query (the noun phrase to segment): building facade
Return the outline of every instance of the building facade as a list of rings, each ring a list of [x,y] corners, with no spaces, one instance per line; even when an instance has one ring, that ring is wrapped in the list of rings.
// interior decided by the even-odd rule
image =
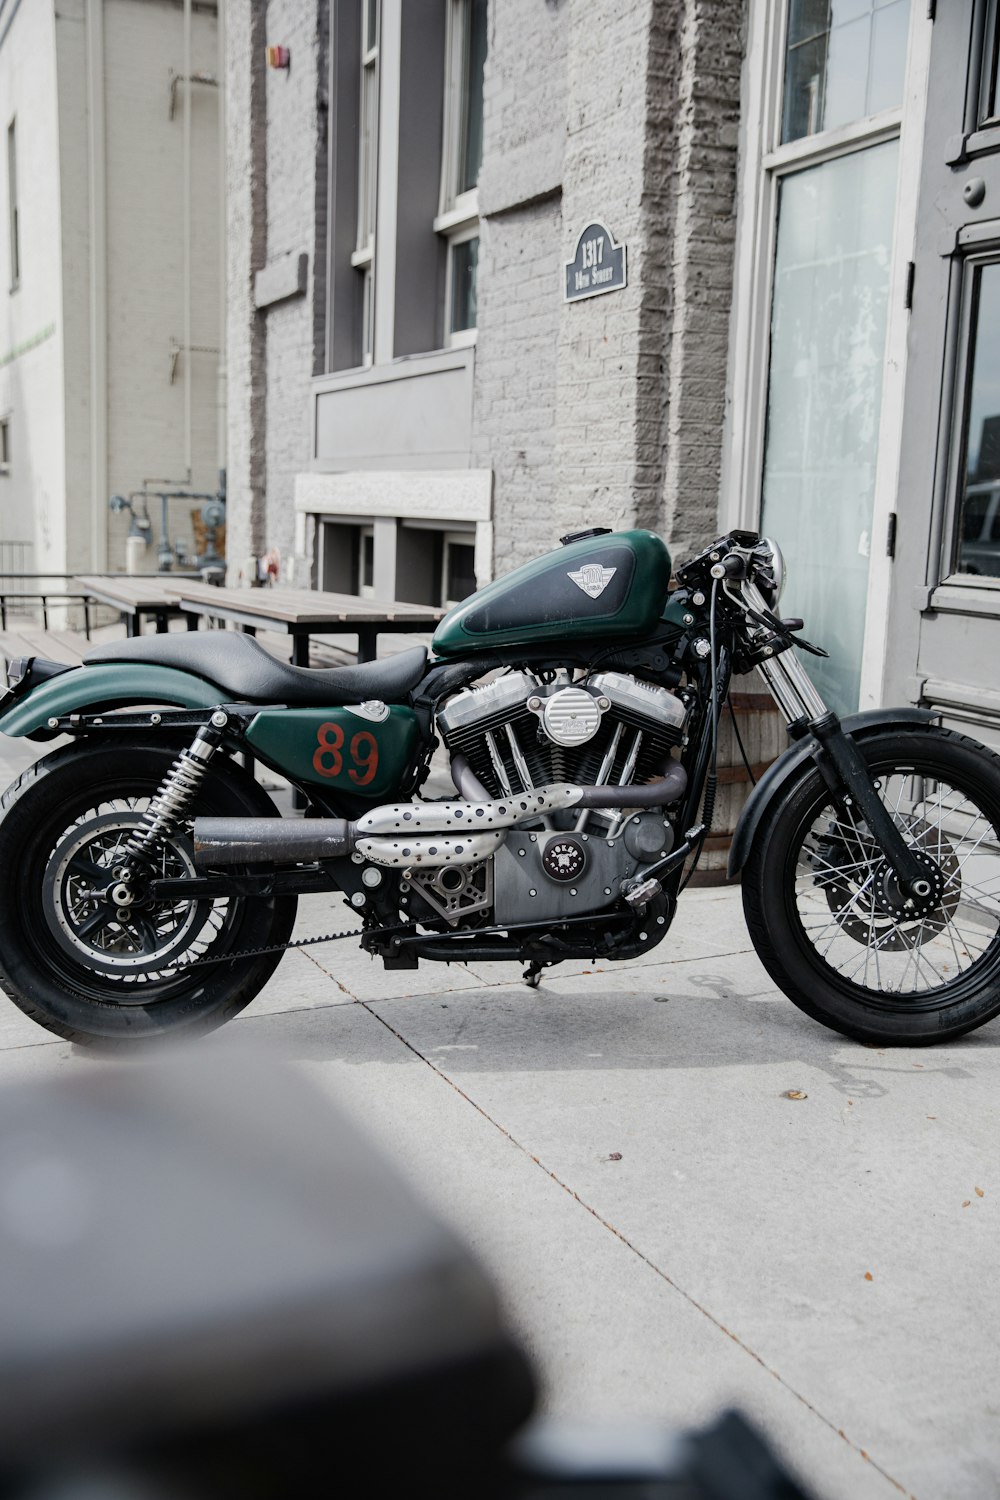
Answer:
[[[218,7],[197,0],[0,0],[0,196],[5,222],[0,242],[0,571],[70,572],[122,568],[129,515],[109,510],[110,496],[135,494],[134,512],[151,511],[142,571],[156,570],[162,507],[141,495],[142,489],[216,491],[224,465],[223,294]],[[196,552],[191,501],[168,501],[168,535]]]
[[[585,524],[653,525],[685,547],[715,526],[728,343],[741,40],[728,0],[665,4],[536,0],[270,0],[228,20],[230,458],[230,560],[277,547],[293,580],[440,604],[547,547],[563,532]],[[598,220],[627,251],[627,285],[613,293],[566,303],[564,266],[582,229]],[[288,67],[268,67],[268,48],[287,48]]]
[[[277,547],[294,582],[443,604],[588,524],[652,526],[681,556],[730,525],[760,528],[777,536],[791,563],[786,606],[831,653],[814,671],[829,701],[843,712],[889,700],[929,704],[989,740],[1000,727],[995,668],[1000,589],[1000,373],[993,370],[1000,312],[999,7],[986,0],[426,0],[266,0],[228,27],[232,558]],[[586,268],[588,227],[622,263],[603,292]],[[285,49],[286,68],[267,67],[267,47]]]

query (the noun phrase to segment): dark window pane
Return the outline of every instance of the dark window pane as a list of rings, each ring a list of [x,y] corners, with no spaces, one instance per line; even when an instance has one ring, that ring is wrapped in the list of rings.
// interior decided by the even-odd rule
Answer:
[[[966,496],[962,526],[963,541],[978,541],[982,534],[983,526],[990,503],[990,495],[988,490],[977,492],[967,492]]]
[[[473,545],[450,543],[446,549],[445,599],[460,602],[476,590],[475,565],[475,549]]]
[[[862,120],[901,103],[911,0],[789,0],[782,125],[783,143]]]
[[[1000,14],[994,10],[991,22],[991,32],[987,36],[983,55],[980,104],[980,121],[996,120],[998,109],[997,86],[1000,69]]]
[[[375,47],[377,40],[378,0],[367,0],[366,50],[370,51]]]
[[[1000,552],[994,518],[1000,494],[1000,265],[994,264],[976,269],[973,290],[969,353],[970,373],[963,438],[965,458],[960,505],[958,571],[1000,577]]]
[[[784,142],[812,135],[822,129],[827,37],[825,33],[789,50],[786,66],[782,138]]]
[[[361,560],[360,575],[362,587],[373,587],[374,567],[374,546],[373,535],[363,533],[361,539]]]
[[[465,43],[462,154],[459,177],[458,192],[469,191],[477,185],[482,157],[483,106],[483,78],[487,47],[487,0],[468,0]]]
[[[476,292],[479,239],[475,237],[454,246],[452,252],[451,330],[455,332],[475,328],[477,317],[477,290]]]
[[[830,7],[829,0],[790,0],[789,9],[787,43],[789,47],[829,30],[830,22]]]

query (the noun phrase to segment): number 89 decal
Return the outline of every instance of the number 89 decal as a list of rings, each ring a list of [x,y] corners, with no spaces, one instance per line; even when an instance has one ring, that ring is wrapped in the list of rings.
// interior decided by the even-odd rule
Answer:
[[[345,732],[339,724],[331,722],[321,724],[317,733],[317,746],[312,759],[313,768],[321,776],[328,778],[337,778],[344,770],[344,758]],[[350,780],[359,788],[372,782],[378,770],[379,757],[378,742],[370,731],[359,731],[349,740],[348,755],[351,765],[347,773]]]

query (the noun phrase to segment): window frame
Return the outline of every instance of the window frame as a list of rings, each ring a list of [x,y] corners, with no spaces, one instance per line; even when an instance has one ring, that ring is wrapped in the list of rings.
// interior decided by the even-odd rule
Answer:
[[[0,477],[8,477],[11,473],[12,464],[11,455],[12,450],[11,443],[11,413],[0,414]]]
[[[379,161],[379,125],[382,25],[381,0],[361,0],[360,53],[360,77],[358,107],[358,149],[355,247],[350,258],[351,266],[358,271],[361,279],[361,366],[371,366],[374,358],[374,313]],[[368,46],[369,21],[373,14],[375,19],[375,42]]]
[[[741,125],[737,233],[719,518],[721,528],[758,529],[762,510],[771,324],[779,197],[782,177],[852,151],[900,138],[894,245],[890,273],[888,323],[873,507],[867,622],[861,677],[861,706],[879,701],[892,574],[885,543],[890,514],[895,508],[900,452],[903,384],[905,380],[907,325],[904,290],[908,249],[913,244],[923,139],[925,101],[923,82],[928,67],[933,26],[920,0],[911,1],[902,105],[864,120],[781,144],[788,0],[749,0],[745,69],[749,79]]]
[[[477,338],[477,325],[462,329],[455,329],[452,325],[455,253],[458,247],[480,237],[480,225],[477,219],[465,223],[449,236],[448,243],[445,280],[444,331],[445,347],[450,348],[458,348],[475,346]]]
[[[448,0],[446,28],[445,91],[442,137],[441,183],[438,213],[433,221],[433,231],[446,240],[446,262],[443,331],[445,348],[468,347],[476,343],[476,327],[456,331],[452,326],[452,293],[454,274],[453,262],[455,248],[480,234],[478,186],[459,192],[458,187],[462,167],[464,144],[463,134],[468,86],[466,66],[468,30],[472,0]]]
[[[975,345],[978,341],[974,320],[978,307],[978,274],[985,266],[1000,265],[1000,231],[987,238],[981,238],[961,259],[959,292],[947,340],[955,355],[950,392],[945,392],[948,409],[949,443],[947,457],[945,502],[934,586],[1000,590],[1000,576],[959,571],[959,558],[962,547],[964,481],[969,441],[968,420],[970,415]]]

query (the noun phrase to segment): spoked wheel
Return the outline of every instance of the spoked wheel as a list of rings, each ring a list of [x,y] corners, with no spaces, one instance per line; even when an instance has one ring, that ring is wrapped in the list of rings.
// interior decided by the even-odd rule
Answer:
[[[31,767],[4,796],[0,835],[0,986],[25,1013],[64,1039],[107,1046],[129,1046],[168,1034],[193,1034],[218,1027],[249,1003],[273,972],[281,953],[240,957],[245,950],[285,943],[292,933],[295,898],[160,896],[154,882],[193,877],[196,872],[186,823],[159,845],[152,862],[140,870],[122,855],[177,751],[157,744],[105,744],[62,750]],[[209,769],[190,814],[266,816],[275,812],[268,798],[241,769],[220,757]]]
[[[925,894],[906,896],[855,805],[835,801],[817,771],[807,769],[763,820],[744,872],[744,905],[752,939],[765,966],[785,993],[807,1014],[845,1035],[871,1042],[918,1045],[947,1040],[975,1028],[1000,1013],[1000,761],[981,745],[948,731],[924,730],[873,736],[861,745],[882,801],[925,870]]]

